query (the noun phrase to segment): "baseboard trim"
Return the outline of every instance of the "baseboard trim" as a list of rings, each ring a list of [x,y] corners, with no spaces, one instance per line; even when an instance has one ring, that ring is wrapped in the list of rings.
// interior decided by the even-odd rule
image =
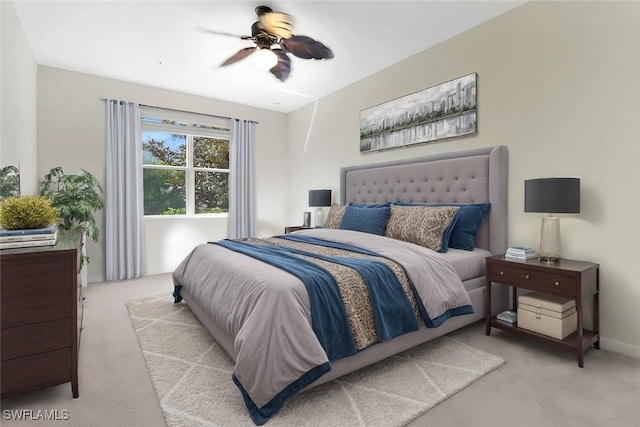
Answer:
[[[640,360],[640,346],[636,346],[612,339],[604,337],[600,337],[601,344],[601,348],[610,351],[614,352]]]

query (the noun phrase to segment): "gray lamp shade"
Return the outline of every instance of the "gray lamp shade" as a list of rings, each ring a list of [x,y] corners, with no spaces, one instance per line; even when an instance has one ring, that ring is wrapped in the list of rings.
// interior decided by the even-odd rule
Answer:
[[[580,213],[580,178],[542,178],[538,179],[525,180],[525,201],[524,212],[530,212],[559,213]]]
[[[331,206],[331,194],[332,190],[328,189],[321,189],[317,190],[309,190],[308,195],[308,205],[311,207],[322,207]]]

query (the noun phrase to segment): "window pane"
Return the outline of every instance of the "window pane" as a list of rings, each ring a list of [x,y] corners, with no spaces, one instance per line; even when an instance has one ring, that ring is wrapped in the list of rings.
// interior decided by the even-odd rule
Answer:
[[[228,140],[208,137],[196,136],[194,139],[194,166],[204,168],[229,169],[229,144]]]
[[[143,164],[181,166],[186,166],[185,157],[186,159],[186,135],[176,134],[167,132],[153,131],[143,131],[142,135],[143,149]]]
[[[185,182],[185,171],[157,169],[143,169],[143,176],[144,204],[144,215],[167,215],[186,214]]]
[[[228,212],[228,173],[195,171],[195,214]]]

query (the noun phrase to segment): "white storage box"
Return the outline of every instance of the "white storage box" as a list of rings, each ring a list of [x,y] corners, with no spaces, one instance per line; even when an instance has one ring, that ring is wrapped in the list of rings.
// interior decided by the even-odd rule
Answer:
[[[575,301],[570,299],[533,292],[518,297],[518,327],[552,337],[561,340],[576,331],[577,317],[575,305]]]

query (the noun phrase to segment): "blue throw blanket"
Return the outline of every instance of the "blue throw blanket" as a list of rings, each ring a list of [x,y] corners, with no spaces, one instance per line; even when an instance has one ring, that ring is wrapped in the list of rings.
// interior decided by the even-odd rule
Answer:
[[[331,273],[321,266],[303,258],[305,256],[335,263],[353,268],[362,276],[369,291],[372,308],[380,342],[385,341],[402,334],[418,330],[419,326],[409,300],[394,272],[385,263],[369,258],[353,258],[323,255],[299,249],[276,245],[261,245],[239,240],[224,240],[213,243],[273,265],[298,277],[304,284],[308,292],[311,307],[312,327],[329,360],[333,361],[356,354],[358,350],[355,343],[336,280]],[[287,387],[266,405],[258,408],[234,373],[233,380],[240,390],[248,410],[254,422],[260,426],[268,421],[280,408],[289,397],[306,387],[330,369],[327,363],[311,370]],[[344,250],[378,257],[376,253],[343,243],[333,242],[306,236],[279,236],[291,240]],[[421,313],[426,313],[421,303]]]
[[[357,350],[341,298],[337,282],[330,272],[318,265],[301,257],[307,256],[339,264],[353,268],[362,276],[368,288],[380,343],[389,340],[399,335],[418,330],[419,326],[408,298],[394,272],[385,263],[367,258],[353,258],[329,256],[283,246],[264,246],[236,240],[224,240],[215,243],[231,250],[242,253],[282,269],[298,277],[305,285],[310,299],[313,328],[330,361],[356,354]],[[293,240],[370,255],[379,256],[373,252],[353,246],[309,237],[297,236]]]

